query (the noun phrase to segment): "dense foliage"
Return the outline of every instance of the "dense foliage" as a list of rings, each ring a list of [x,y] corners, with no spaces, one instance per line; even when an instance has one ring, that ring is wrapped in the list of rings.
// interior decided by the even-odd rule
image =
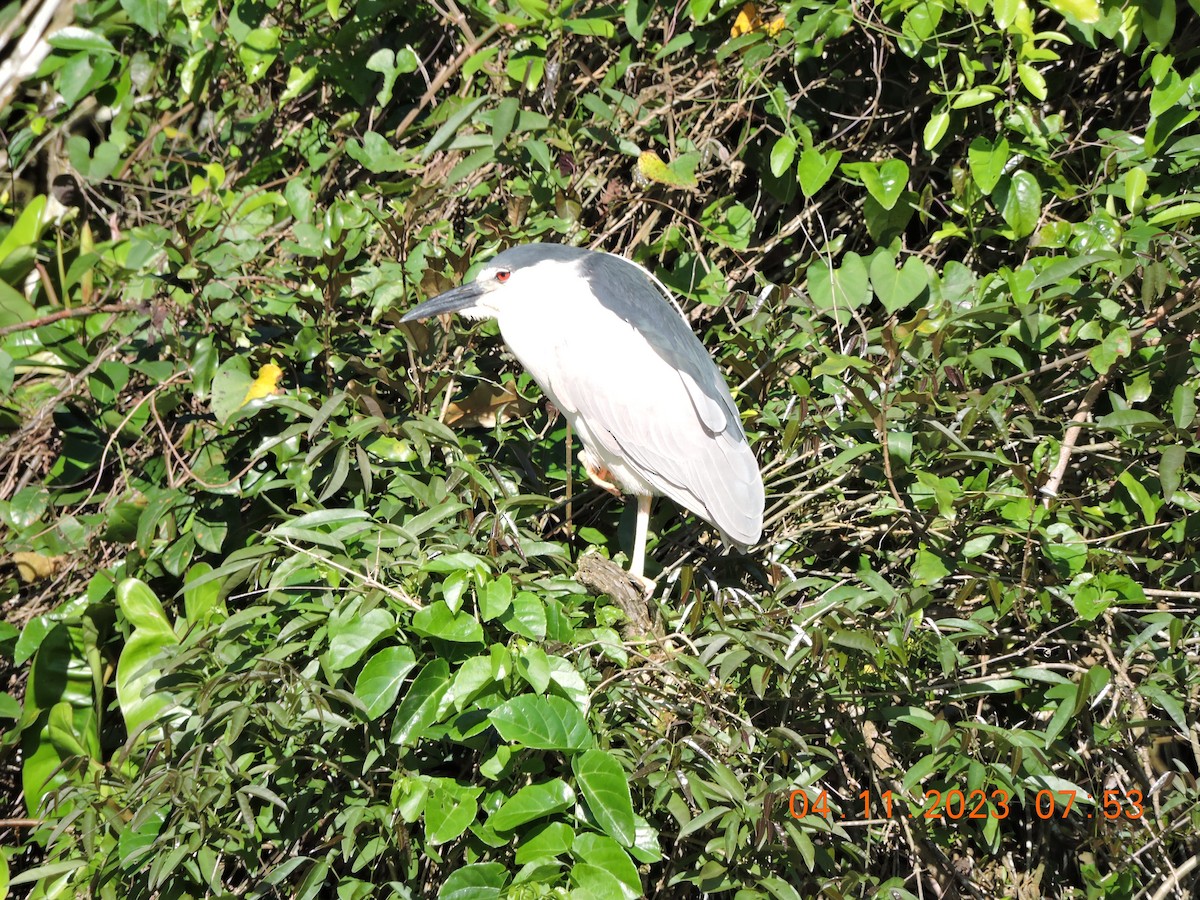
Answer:
[[[5,819],[0,825],[0,886],[40,897],[300,897],[737,896],[1184,897],[1196,877],[1200,563],[1198,267],[1200,18],[1178,0],[792,0],[762,9],[714,0],[584,2],[91,0],[69,7],[31,0],[3,7],[0,28],[18,66],[0,86],[0,503]],[[628,509],[579,481],[565,426],[488,326],[397,323],[407,307],[462,279],[495,249],[537,239],[624,252],[660,274],[728,375],[768,485],[767,533],[749,556],[723,555],[703,524],[661,501],[653,514],[651,618],[574,575],[584,551],[623,560],[633,524]]]

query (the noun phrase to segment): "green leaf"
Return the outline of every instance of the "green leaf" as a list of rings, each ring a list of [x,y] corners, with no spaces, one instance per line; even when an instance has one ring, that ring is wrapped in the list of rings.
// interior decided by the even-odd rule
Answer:
[[[405,745],[413,743],[415,738],[420,738],[423,731],[438,720],[441,702],[451,685],[448,663],[439,657],[426,664],[414,681],[404,699],[396,711],[391,737],[393,743]]]
[[[571,882],[573,886],[570,896],[584,898],[604,898],[604,900],[616,900],[627,896],[627,889],[616,875],[599,866],[586,863],[578,863],[571,869]]]
[[[108,39],[96,31],[72,25],[68,25],[50,34],[46,42],[55,49],[68,50],[79,50],[95,53],[105,53],[116,55],[117,50]]]
[[[501,616],[500,622],[507,630],[533,640],[539,640],[546,637],[547,629],[547,617],[546,608],[541,598],[531,592],[521,591],[513,599],[511,608]]]
[[[492,655],[472,657],[464,661],[455,674],[451,690],[447,696],[456,710],[465,710],[468,705],[483,689],[503,680],[503,676],[496,671],[496,664]],[[503,651],[504,648],[499,645],[493,645],[493,651]]]
[[[909,166],[901,160],[892,159],[879,164],[869,163],[860,164],[858,171],[870,195],[886,210],[891,210],[907,186],[909,175]]]
[[[1177,0],[1143,0],[1136,8],[1139,13],[1138,17],[1144,35],[1151,46],[1163,49],[1167,48],[1176,30]],[[1082,4],[1091,12],[1091,7],[1098,5],[1096,0],[1070,0],[1071,5]],[[1086,22],[1099,21],[1100,13],[1098,7],[1094,11],[1095,19],[1081,19]],[[1047,0],[1047,2],[1061,3],[1065,0]]]
[[[551,821],[533,832],[532,836],[525,839],[518,845],[515,855],[515,861],[519,866],[531,861],[556,856],[560,856],[570,851],[575,839],[575,834],[570,826],[563,822]]]
[[[848,315],[849,311],[859,308],[869,302],[871,289],[866,265],[861,256],[852,252],[846,254],[839,269],[831,270],[825,260],[819,259],[810,266],[807,273],[809,294],[818,309],[833,312],[842,321],[841,315]]]
[[[581,792],[593,817],[602,830],[625,847],[632,846],[635,838],[635,823],[628,774],[618,761],[607,751],[597,749],[585,751],[572,759],[572,768]]]
[[[1200,202],[1188,201],[1172,205],[1149,218],[1149,225],[1158,226],[1176,225],[1200,217]]]
[[[990,195],[998,183],[1010,158],[1010,149],[1007,139],[1002,136],[995,144],[980,135],[972,141],[968,150],[968,158],[969,168],[973,179],[983,194]]]
[[[257,27],[248,32],[238,46],[238,56],[245,72],[248,83],[252,84],[264,76],[278,55],[281,27]]]
[[[219,366],[212,379],[211,394],[211,408],[218,422],[223,425],[228,423],[234,414],[241,408],[253,381],[247,359],[236,355],[228,359]]]
[[[755,224],[754,215],[748,208],[738,203],[729,203],[719,201],[706,209],[701,221],[712,239],[721,245],[735,249],[747,249],[752,236]]]
[[[1092,24],[1100,21],[1101,15],[1099,4],[1096,0],[1042,0],[1046,5],[1068,18],[1084,24]]]
[[[170,0],[121,0],[120,5],[134,24],[156,37],[160,34],[160,30],[167,22],[170,16]]]
[[[1196,419],[1196,388],[1189,384],[1179,384],[1174,387],[1171,401],[1172,419],[1177,429],[1188,429]]]
[[[1151,413],[1142,410],[1130,409],[1112,411],[1096,420],[1098,427],[1125,430],[1130,430],[1146,428],[1156,430],[1163,430],[1163,422]]]
[[[40,485],[31,485],[22,488],[13,495],[7,511],[7,521],[16,529],[27,529],[39,521],[48,508],[49,502],[49,492]]]
[[[536,693],[544,693],[550,685],[551,671],[548,655],[539,647],[530,645],[517,659],[517,670],[530,685]]]
[[[1138,692],[1144,697],[1166,712],[1180,732],[1186,734],[1189,730],[1189,716],[1181,699],[1169,693],[1157,684],[1143,682],[1138,687]]]
[[[699,184],[695,175],[695,168],[700,159],[700,155],[693,153],[680,154],[669,163],[665,163],[654,150],[646,150],[639,155],[637,169],[639,176],[646,181],[677,188],[691,188]]]
[[[506,97],[499,102],[493,115],[492,124],[492,139],[493,147],[498,150],[503,144],[511,132],[520,108],[519,100],[515,97]]]
[[[488,826],[498,831],[505,831],[513,829],[527,822],[546,817],[569,808],[575,804],[575,792],[563,781],[557,778],[547,782],[534,784],[522,788],[500,806],[487,820]]]
[[[377,642],[395,631],[396,624],[394,616],[386,609],[376,608],[362,615],[356,607],[347,615],[336,613],[330,616],[328,627],[329,635],[329,647],[326,659],[331,671],[338,672],[355,665],[367,650]]]
[[[565,30],[575,34],[609,39],[615,36],[615,26],[608,20],[594,16],[575,19],[566,19],[562,24]]]
[[[38,241],[47,223],[43,220],[47,197],[39,194],[28,201],[21,213],[8,231],[0,240],[0,263],[5,263],[10,255],[20,249],[34,246]],[[26,302],[21,294],[16,295],[24,302]],[[6,321],[0,324],[13,324]],[[13,321],[24,321],[24,319],[17,319]]]
[[[578,860],[596,868],[614,877],[620,882],[625,900],[633,900],[644,895],[644,889],[636,866],[625,849],[610,837],[588,833],[577,835],[571,854]]]
[[[1080,573],[1086,564],[1088,553],[1087,542],[1069,525],[1062,522],[1054,522],[1046,528],[1045,552],[1048,558],[1060,564],[1065,575],[1074,576]]]
[[[155,633],[175,637],[173,627],[156,595],[145,583],[133,578],[126,578],[119,583],[116,590],[117,601],[123,615],[135,629],[150,634]]]
[[[1169,501],[1179,487],[1181,476],[1186,459],[1187,449],[1183,444],[1173,444],[1162,448],[1160,457],[1159,470],[1159,479],[1163,498]]]
[[[1104,582],[1092,573],[1081,573],[1071,583],[1069,593],[1072,605],[1080,618],[1086,621],[1093,621],[1109,608],[1116,598],[1115,593],[1105,590]]]
[[[147,585],[135,579],[125,579],[117,586],[116,594],[121,613],[135,628],[118,657],[116,681],[117,700],[128,731],[132,733],[159,719],[163,712],[175,704],[173,696],[169,691],[155,690],[155,684],[161,675],[164,652],[180,643],[158,599]]]
[[[1058,695],[1059,703],[1046,728],[1044,735],[1044,748],[1050,748],[1063,730],[1076,714],[1077,701],[1080,693],[1078,687],[1073,684],[1059,685],[1050,691],[1047,695]]]
[[[491,621],[507,612],[512,607],[513,588],[510,576],[504,574],[486,583],[479,594],[480,612],[483,621]]]
[[[1145,205],[1145,194],[1148,183],[1148,173],[1144,167],[1135,167],[1128,170],[1125,174],[1123,181],[1124,202],[1130,212],[1136,214],[1141,212]]]
[[[894,312],[907,307],[929,288],[929,272],[922,260],[915,256],[909,256],[900,269],[896,269],[896,259],[888,252],[882,249],[873,254],[869,268],[870,282],[875,294],[888,312]]]
[[[1045,101],[1048,93],[1047,85],[1044,76],[1030,64],[1022,62],[1017,65],[1018,77],[1029,94],[1040,101]]]
[[[21,705],[10,694],[6,693],[0,692],[0,718],[15,719],[19,718],[22,713]]]
[[[412,165],[409,157],[394,149],[386,137],[373,131],[368,131],[362,135],[362,142],[352,139],[347,142],[346,149],[349,156],[376,174],[407,171]]]
[[[950,574],[950,570],[942,556],[922,546],[918,551],[910,570],[911,575],[915,584],[927,586],[937,585]]]
[[[983,85],[967,89],[953,95],[950,105],[952,109],[967,109],[981,105],[1001,96],[1000,89],[992,85]]]
[[[950,125],[950,114],[945,111],[939,111],[931,116],[923,131],[923,146],[928,151],[933,151],[946,135]]]
[[[491,711],[489,719],[505,741],[521,744],[528,748],[566,751],[590,749],[594,744],[594,740],[582,715],[574,704],[560,697],[523,695],[505,702]]]
[[[823,153],[813,148],[808,148],[801,154],[797,171],[801,190],[805,197],[810,198],[816,194],[831,178],[841,159],[841,151],[833,150]]]
[[[444,147],[459,134],[466,122],[487,100],[486,95],[463,102],[456,99],[447,101],[445,105],[460,104],[458,108],[448,116],[427,143],[420,156],[420,161],[425,162],[436,152]]]
[[[459,838],[475,820],[478,810],[477,799],[483,791],[483,787],[467,788],[446,783],[448,778],[432,790],[424,807],[424,817],[427,839],[433,846],[444,844]]]
[[[1122,325],[1117,325],[1105,337],[1101,344],[1092,348],[1088,352],[1088,358],[1100,374],[1107,374],[1118,360],[1128,357],[1132,350],[1132,339],[1127,329]]]
[[[203,579],[213,571],[212,566],[207,563],[197,563],[189,568],[184,579],[184,598],[185,618],[190,625],[200,627],[225,618],[228,614],[225,604],[220,598],[221,584],[220,580],[207,580],[197,584],[192,583]]]
[[[501,891],[507,883],[508,879],[507,869],[502,863],[477,863],[464,866],[453,871],[446,877],[438,892],[438,900],[498,900]]]
[[[1128,469],[1119,475],[1117,480],[1128,492],[1142,513],[1146,525],[1153,525],[1157,518],[1158,509],[1161,504],[1160,498],[1152,497],[1147,489]]]
[[[405,679],[416,663],[415,654],[407,646],[386,647],[377,652],[365,663],[356,680],[354,693],[366,708],[367,717],[372,720],[377,719],[393,706]]]
[[[779,178],[789,170],[794,160],[798,142],[792,137],[786,134],[777,139],[770,154],[770,169],[774,177]]]
[[[412,617],[411,629],[418,634],[458,643],[483,643],[484,635],[482,627],[477,619],[464,609],[454,613],[445,601],[436,601],[417,611]]]
[[[1033,233],[1037,226],[1041,213],[1042,194],[1037,180],[1031,173],[1018,169],[1011,177],[1001,183],[997,189],[999,195],[994,198],[1001,209],[1001,214],[1016,238],[1023,238]]]

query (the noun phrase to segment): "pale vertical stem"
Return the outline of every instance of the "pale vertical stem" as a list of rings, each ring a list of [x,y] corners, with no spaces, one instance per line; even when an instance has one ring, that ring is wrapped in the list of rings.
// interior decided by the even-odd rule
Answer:
[[[652,497],[648,495],[637,495],[637,510],[634,547],[631,558],[630,573],[638,579],[644,578],[644,562],[649,518],[651,507]]]

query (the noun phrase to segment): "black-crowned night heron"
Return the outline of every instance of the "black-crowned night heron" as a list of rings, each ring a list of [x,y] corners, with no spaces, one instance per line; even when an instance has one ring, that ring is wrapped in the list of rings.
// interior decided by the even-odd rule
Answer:
[[[554,244],[527,244],[500,253],[479,271],[476,279],[417,306],[400,320],[406,322],[457,311],[471,318],[495,318],[508,346],[578,433],[585,449],[581,457],[591,477],[603,487],[635,495],[638,502],[631,574],[643,578],[646,535],[652,496],[663,494],[715,526],[727,543],[744,547],[758,542],[762,528],[764,490],[759,468],[747,442],[736,407],[724,379],[661,282],[641,266],[616,255]]]

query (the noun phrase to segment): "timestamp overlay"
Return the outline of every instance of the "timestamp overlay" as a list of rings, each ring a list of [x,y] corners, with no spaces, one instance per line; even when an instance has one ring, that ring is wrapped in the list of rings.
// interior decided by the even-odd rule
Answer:
[[[857,796],[857,803],[831,803],[828,791],[810,792],[798,788],[789,794],[788,811],[791,817],[798,819],[816,815],[843,824],[870,824],[899,819],[941,820],[948,822],[995,819],[1002,820],[1029,810],[1038,818],[1044,820],[1070,817],[1138,820],[1144,816],[1143,793],[1139,790],[1105,790],[1098,796],[1073,790],[1042,789],[1019,800],[1003,789],[969,789],[927,790],[922,797],[907,798],[888,791],[880,793],[864,790]]]

